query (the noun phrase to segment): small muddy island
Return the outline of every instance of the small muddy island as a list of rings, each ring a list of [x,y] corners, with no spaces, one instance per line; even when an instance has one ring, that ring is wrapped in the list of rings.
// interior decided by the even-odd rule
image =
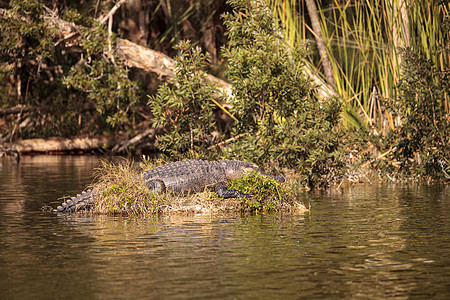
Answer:
[[[151,168],[154,164],[144,164],[145,168],[140,174],[134,171],[124,162],[113,165],[104,161],[103,166],[97,172],[98,182],[82,193],[65,201],[53,211],[57,213],[63,213],[90,212],[100,214],[156,214],[166,212],[200,212],[209,213],[217,211],[230,212],[268,212],[272,211],[299,212],[305,210],[304,206],[295,200],[292,192],[282,185],[286,180],[281,176],[264,173],[257,165],[246,161],[232,160],[213,161],[195,160],[185,160]]]

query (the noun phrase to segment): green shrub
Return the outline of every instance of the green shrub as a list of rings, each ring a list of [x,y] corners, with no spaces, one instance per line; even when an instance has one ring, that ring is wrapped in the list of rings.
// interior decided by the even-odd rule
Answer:
[[[44,63],[46,59],[51,58],[54,50],[53,41],[49,34],[49,30],[44,22],[41,14],[43,6],[40,2],[35,0],[21,1],[14,0],[10,2],[11,8],[9,11],[5,11],[0,15],[0,19],[2,23],[0,27],[0,62],[25,64],[29,67],[30,60],[36,60],[40,63]]]
[[[13,89],[8,89],[16,92],[2,93],[0,100],[0,107],[14,106],[18,104],[36,107],[36,112],[25,113],[23,118],[27,118],[29,125],[20,132],[13,130],[21,137],[41,137],[59,135],[76,135],[83,128],[85,132],[101,132],[112,127],[127,128],[130,124],[129,117],[139,99],[137,86],[128,78],[128,70],[113,58],[114,54],[109,52],[109,44],[114,50],[114,36],[110,39],[106,27],[93,20],[90,0],[77,10],[69,6],[79,6],[75,3],[57,5],[65,15],[66,19],[90,26],[86,28],[81,27],[81,36],[80,47],[65,47],[63,41],[58,39],[57,30],[49,27],[44,19],[45,8],[41,1],[33,0],[20,1],[15,0],[8,2],[10,8],[2,10],[0,17],[1,24],[0,29],[0,72],[7,74],[0,76],[0,84],[6,86],[10,84],[18,85]],[[83,111],[83,107],[89,107],[86,102],[95,103],[98,112]],[[19,122],[8,117],[8,123]],[[14,83],[7,82],[14,77]],[[8,125],[13,128],[18,125]],[[96,3],[102,8],[102,4]]]
[[[410,50],[403,49],[402,54],[402,78],[399,85],[399,96],[389,105],[394,114],[400,117],[401,122],[386,140],[387,145],[397,148],[393,153],[393,158],[399,161],[401,170],[410,175],[428,176],[434,178],[443,178],[448,176],[450,165],[449,157],[450,149],[450,117],[448,97],[450,93],[450,71],[448,67],[442,71],[437,70],[430,60],[426,60]],[[448,49],[441,49],[448,53]]]
[[[235,189],[245,194],[251,195],[251,197],[241,199],[241,210],[244,212],[256,212],[254,213],[262,212],[279,211],[285,209],[293,209],[296,205],[293,191],[289,189],[283,184],[270,177],[262,175],[256,172],[252,172],[251,174],[233,180],[229,182],[229,189]]]
[[[212,85],[204,80],[205,55],[198,49],[193,49],[189,42],[183,42],[178,47],[180,53],[176,61],[177,65],[176,74],[172,84],[163,84],[157,95],[150,98],[149,104],[155,117],[153,126],[162,126],[167,130],[166,134],[157,137],[156,145],[173,159],[181,156],[215,158],[219,154],[226,157],[246,159],[262,165],[268,164],[296,169],[303,175],[305,184],[314,186],[326,184],[343,173],[343,151],[342,134],[337,127],[341,110],[339,102],[335,99],[319,101],[314,92],[314,87],[302,72],[304,56],[306,51],[305,47],[292,49],[285,44],[267,8],[258,1],[228,1],[234,9],[233,13],[223,15],[230,44],[222,51],[227,60],[226,75],[233,88],[232,105],[232,113],[239,121],[233,123],[232,138],[222,145],[211,150],[211,146],[215,145],[224,138],[218,131],[212,115],[216,107],[214,99],[217,93]]]
[[[228,60],[226,75],[233,87],[233,114],[241,121],[234,126],[234,135],[248,133],[231,145],[227,150],[229,154],[252,160],[258,163],[274,163],[278,165],[297,169],[305,178],[305,182],[311,186],[320,185],[329,181],[329,176],[338,176],[342,171],[342,162],[341,135],[336,127],[341,109],[339,102],[334,99],[320,102],[315,95],[313,86],[302,72],[307,47],[291,48],[285,43],[278,27],[274,23],[270,11],[258,1],[233,0],[229,2],[234,9],[232,13],[224,15],[224,22],[227,28],[229,43],[223,50],[224,55]]]
[[[216,108],[214,97],[216,92],[212,84],[205,80],[206,57],[198,47],[193,48],[189,41],[179,42],[177,48],[181,52],[176,58],[176,72],[172,83],[164,83],[159,89],[155,96],[151,96],[148,102],[154,117],[153,126],[163,126],[166,130],[165,134],[156,137],[156,146],[172,158],[179,158],[183,156],[194,157],[208,153],[207,148],[217,142],[219,137],[216,128],[216,123],[213,117],[213,113]]]
[[[128,70],[121,64],[116,64],[112,52],[108,57],[103,53],[107,53],[106,48],[109,43],[115,44],[115,40],[114,35],[109,42],[108,33],[104,25],[98,23],[89,28],[83,28],[82,33],[83,39],[81,45],[87,56],[81,59],[74,65],[70,69],[68,75],[64,77],[63,83],[68,87],[85,93],[88,99],[96,103],[97,110],[101,115],[106,117],[106,122],[113,127],[127,125],[131,122],[128,117],[139,100],[138,86],[128,78]]]

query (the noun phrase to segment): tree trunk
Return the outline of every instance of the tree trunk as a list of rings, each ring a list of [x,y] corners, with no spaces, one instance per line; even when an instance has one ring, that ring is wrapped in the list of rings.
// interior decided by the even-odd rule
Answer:
[[[333,73],[330,61],[326,51],[326,46],[323,39],[321,32],[319,21],[317,13],[317,8],[315,4],[314,0],[305,0],[305,1],[310,18],[316,42],[320,56],[321,57],[325,75],[330,84],[334,87],[336,86],[334,80]]]

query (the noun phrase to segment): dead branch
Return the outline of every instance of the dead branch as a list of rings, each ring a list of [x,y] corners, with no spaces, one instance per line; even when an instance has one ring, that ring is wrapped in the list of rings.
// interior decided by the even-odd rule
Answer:
[[[170,81],[175,74],[175,64],[173,59],[163,53],[144,47],[125,39],[117,38],[115,53],[117,58],[129,67],[137,68],[156,74],[162,80]],[[56,15],[53,11],[44,6],[45,11],[44,15],[44,19],[50,29],[55,29],[51,32],[57,35],[54,37],[59,39],[56,44],[63,43],[68,49],[68,51],[79,53],[80,49],[79,45],[81,40],[80,27],[71,22],[63,20]],[[308,68],[303,71],[316,83],[319,97],[325,99],[336,94],[332,87],[322,80]],[[220,89],[228,98],[232,97],[232,86],[227,82],[208,73],[205,79],[217,85]],[[115,12],[115,7],[100,21],[102,22]],[[0,13],[7,14],[8,10],[0,9]],[[117,5],[124,4],[120,0]]]
[[[150,128],[136,135],[132,138],[126,141],[118,143],[112,148],[112,152],[123,153],[121,152],[126,152],[130,146],[135,146],[140,143],[146,138],[153,142],[156,134],[160,134],[163,130],[162,126],[156,128]]]
[[[11,149],[21,153],[40,152],[46,153],[51,152],[85,151],[104,148],[109,149],[117,143],[116,137],[97,136],[95,137],[82,137],[64,138],[56,137],[44,139],[42,138],[30,139],[26,139],[11,143],[5,143],[1,146],[6,149]]]
[[[121,5],[127,1],[128,0],[119,0],[114,6],[105,16],[100,19],[100,23],[104,23],[115,14],[115,12],[119,9]]]

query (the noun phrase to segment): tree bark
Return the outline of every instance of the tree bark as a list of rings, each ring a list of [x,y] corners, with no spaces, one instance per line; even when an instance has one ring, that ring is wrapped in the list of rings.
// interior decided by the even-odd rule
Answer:
[[[309,17],[310,16],[312,28],[313,28],[315,38],[320,56],[322,60],[322,64],[324,69],[325,77],[334,88],[336,86],[334,80],[333,73],[330,61],[326,51],[326,46],[323,39],[320,28],[319,21],[317,14],[317,8],[315,4],[314,0],[305,0],[307,8]]]

